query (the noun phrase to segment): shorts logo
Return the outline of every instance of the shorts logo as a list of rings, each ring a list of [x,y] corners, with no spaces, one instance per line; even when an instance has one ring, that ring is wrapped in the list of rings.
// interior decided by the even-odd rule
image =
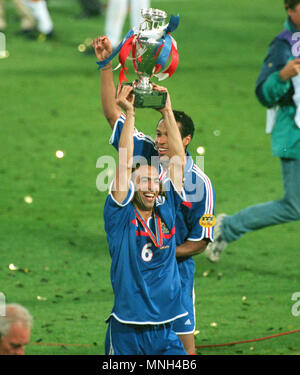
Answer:
[[[216,219],[214,215],[212,214],[205,214],[200,218],[199,223],[202,227],[207,228],[213,227],[215,225]]]
[[[184,324],[185,325],[191,325],[191,322],[189,318]]]

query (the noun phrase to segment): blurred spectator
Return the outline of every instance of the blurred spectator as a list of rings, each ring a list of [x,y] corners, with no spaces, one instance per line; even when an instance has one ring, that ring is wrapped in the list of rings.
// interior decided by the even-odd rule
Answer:
[[[34,29],[36,23],[35,19],[30,11],[27,6],[25,6],[22,0],[13,0],[13,4],[14,3],[20,17],[21,23],[21,33],[26,33]],[[4,31],[6,27],[6,24],[4,8],[4,0],[0,0],[0,31]]]
[[[25,347],[28,343],[30,339],[30,334],[33,320],[32,317],[26,308],[18,304],[6,304],[6,316],[0,316],[0,355],[25,355]]]
[[[217,216],[214,232],[214,241],[207,246],[205,253],[210,261],[217,262],[228,244],[239,239],[245,233],[280,224],[300,220],[300,120],[298,116],[300,107],[299,103],[300,85],[300,58],[293,55],[293,35],[300,32],[300,0],[284,0],[287,17],[283,31],[276,36],[270,44],[256,84],[256,95],[261,104],[268,108],[267,123],[266,131],[272,136],[272,154],[280,158],[284,191],[284,195],[281,199],[247,207],[232,215],[221,214]],[[271,184],[278,183],[272,180]]]
[[[138,26],[142,20],[141,13],[141,8],[150,8],[150,0],[109,0],[108,5],[106,16],[105,33],[107,35],[111,42],[113,49],[117,47],[119,43],[122,38],[122,34],[123,26],[127,15],[129,4],[130,6],[130,17],[131,27]]]
[[[80,3],[82,8],[82,12],[80,13],[79,18],[89,18],[94,16],[98,16],[102,15],[103,11],[103,9],[102,2],[99,0],[79,0]]]
[[[130,9],[130,17],[131,27],[137,26],[141,23],[143,19],[141,15],[141,8],[150,8],[150,0],[109,0],[107,9],[106,13],[105,28],[105,33],[109,38],[111,42],[113,49],[116,48],[123,37],[122,34],[123,28],[128,11],[128,6]],[[87,55],[94,55],[94,50],[92,46],[92,39],[87,38],[86,41],[78,46],[79,51]]]
[[[0,0],[0,31],[2,32],[6,28],[6,24],[4,11],[4,7],[3,0]]]
[[[23,2],[31,11],[33,15],[37,22],[37,29],[40,33],[46,35],[44,36],[51,37],[53,34],[53,30],[54,28],[52,20],[47,6],[47,2],[44,0],[23,0]]]

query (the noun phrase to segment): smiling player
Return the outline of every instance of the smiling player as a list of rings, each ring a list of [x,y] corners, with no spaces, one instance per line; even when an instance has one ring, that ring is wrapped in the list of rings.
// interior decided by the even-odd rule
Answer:
[[[179,156],[170,163],[171,184],[165,186],[165,196],[159,196],[161,189],[158,171],[155,166],[147,164],[137,164],[133,170],[131,162],[134,148],[133,136],[134,130],[134,97],[131,93],[132,87],[124,86],[118,95],[117,102],[127,113],[119,142],[119,155],[117,172],[104,208],[104,218],[110,254],[112,259],[111,270],[111,279],[115,297],[113,310],[108,320],[109,324],[106,337],[106,354],[127,355],[182,355],[186,353],[180,340],[172,328],[173,321],[187,314],[181,302],[181,288],[179,274],[175,256],[176,244],[174,233],[175,219],[175,211],[181,200],[179,193],[182,189],[182,174],[185,156],[183,147],[178,141],[180,135],[171,111],[169,96],[164,114],[166,126],[172,133],[169,146],[173,156]],[[168,230],[168,234],[163,232],[163,228]]]
[[[214,215],[214,191],[210,179],[199,169],[186,149],[193,136],[194,130],[194,124],[190,117],[183,112],[173,110],[174,117],[181,136],[178,141],[183,145],[186,155],[186,164],[184,170],[184,185],[186,196],[186,201],[182,202],[176,213],[176,255],[182,284],[184,306],[188,312],[187,316],[175,321],[174,329],[181,339],[188,354],[195,354],[194,333],[195,329],[194,288],[194,280],[195,264],[193,256],[202,253],[209,242],[213,240],[213,229],[200,226],[200,220],[203,215]],[[150,160],[153,156],[159,157],[161,164],[159,170],[162,182],[167,174],[168,162],[171,156],[170,149],[170,132],[167,127],[163,116],[157,126],[155,140],[135,129],[134,134],[134,155],[140,155]],[[115,98],[115,88],[111,64],[101,69],[101,97],[104,114],[113,130],[110,142],[117,150],[120,146],[119,142],[121,132],[126,118],[121,109],[117,104]],[[107,37],[100,37],[94,40],[95,53],[100,62],[111,54],[112,50],[111,43]],[[153,84],[155,90],[160,86]]]

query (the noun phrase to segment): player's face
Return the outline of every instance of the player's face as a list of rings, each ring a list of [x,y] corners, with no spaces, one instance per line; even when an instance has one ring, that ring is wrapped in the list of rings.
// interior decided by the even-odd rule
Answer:
[[[156,129],[156,133],[155,144],[158,151],[159,158],[163,161],[165,160],[163,159],[168,159],[169,157],[168,136],[165,124],[163,120],[161,120],[158,125]],[[185,148],[189,143],[192,137],[188,136],[182,139],[182,141]],[[181,124],[177,122],[177,124],[180,128]]]
[[[156,199],[159,193],[160,184],[159,181],[159,177],[157,169],[148,165],[142,166],[137,169],[134,174],[135,182],[135,193],[133,203],[136,204],[139,209],[143,211],[147,211],[152,210]]]
[[[158,151],[158,154],[160,158],[164,156],[168,156],[169,149],[168,148],[168,136],[165,124],[163,120],[158,124],[156,131],[156,133],[155,144]]]
[[[30,328],[25,327],[19,324],[13,324],[6,335],[0,339],[0,355],[25,355],[25,345],[29,342],[30,336]]]
[[[297,4],[294,9],[288,9],[288,11],[287,12],[291,19],[291,20],[300,31],[300,4]]]

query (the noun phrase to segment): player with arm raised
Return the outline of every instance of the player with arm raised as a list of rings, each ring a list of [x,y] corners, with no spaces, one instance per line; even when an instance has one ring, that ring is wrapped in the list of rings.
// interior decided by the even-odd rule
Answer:
[[[175,255],[176,251],[175,228],[175,211],[181,201],[183,164],[185,156],[183,147],[179,141],[180,134],[173,116],[166,116],[166,126],[173,135],[170,140],[170,146],[173,158],[170,164],[171,183],[162,185],[159,180],[158,170],[155,166],[143,162],[132,164],[134,147],[133,139],[135,114],[133,105],[134,99],[131,86],[125,86],[120,90],[117,100],[118,105],[127,113],[119,141],[118,165],[115,178],[104,208],[104,218],[110,254],[112,259],[111,270],[111,278],[114,294],[114,305],[109,318],[105,347],[106,354],[127,355],[186,355],[184,347],[172,328],[173,321],[187,314],[182,304],[180,279]],[[168,95],[167,106],[171,105]],[[163,187],[165,191],[163,197],[161,194]]]
[[[213,232],[212,228],[205,228],[201,226],[199,221],[203,215],[214,215],[214,191],[210,180],[196,165],[186,149],[192,138],[194,130],[193,121],[182,111],[172,111],[181,135],[180,140],[186,151],[186,163],[184,171],[185,187],[187,200],[181,204],[176,214],[176,253],[182,285],[184,305],[189,313],[186,317],[176,320],[173,327],[181,339],[188,354],[195,354],[195,348],[194,339],[195,323],[194,300],[194,281],[195,263],[192,256],[202,253],[205,249],[208,242],[212,240]],[[120,135],[126,117],[115,99],[116,92],[111,62],[105,68],[101,69],[101,96],[103,112],[113,131],[110,142],[118,150]],[[166,111],[161,109],[162,118],[159,122],[156,131],[156,139],[154,140],[135,129],[133,133],[134,143],[134,155],[141,155],[149,160],[153,156],[158,156],[163,164],[170,158],[170,131],[166,128],[165,119]],[[105,60],[113,51],[108,37],[104,36],[94,40],[94,48],[99,61]],[[160,167],[160,177],[162,181],[166,173],[163,167]],[[159,87],[154,84],[154,88]]]

